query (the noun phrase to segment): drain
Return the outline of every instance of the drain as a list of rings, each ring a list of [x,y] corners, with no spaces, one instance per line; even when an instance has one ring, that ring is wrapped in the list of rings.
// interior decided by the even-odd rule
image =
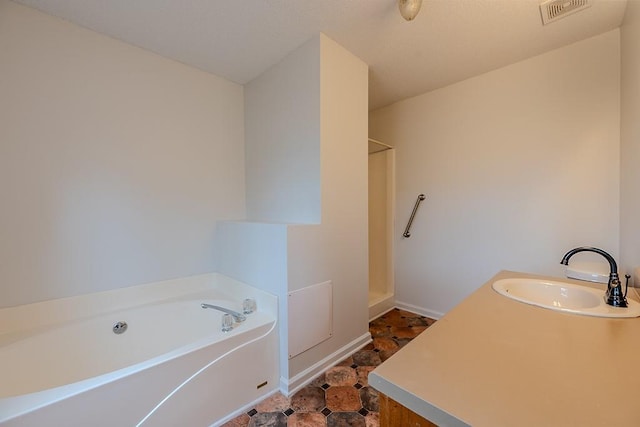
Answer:
[[[124,333],[127,329],[128,328],[128,324],[126,322],[122,321],[118,321],[113,325],[112,330],[115,334],[120,334]]]

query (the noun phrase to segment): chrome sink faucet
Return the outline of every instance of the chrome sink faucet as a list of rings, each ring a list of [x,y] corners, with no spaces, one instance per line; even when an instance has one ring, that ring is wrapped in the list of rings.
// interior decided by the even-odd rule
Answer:
[[[238,312],[222,307],[205,303],[201,303],[201,307],[204,309],[208,308],[213,309],[220,311],[224,313],[230,314],[233,318],[235,322],[242,322],[246,320],[246,316]]]
[[[605,302],[609,305],[616,307],[627,307],[626,295],[628,287],[628,283],[630,276],[625,276],[627,280],[626,282],[624,295],[622,292],[622,288],[617,271],[617,266],[616,262],[612,256],[603,250],[593,247],[578,247],[567,252],[563,257],[560,263],[564,265],[568,265],[569,259],[577,253],[585,251],[597,253],[605,258],[608,262],[610,266],[610,271],[607,289],[605,296]]]

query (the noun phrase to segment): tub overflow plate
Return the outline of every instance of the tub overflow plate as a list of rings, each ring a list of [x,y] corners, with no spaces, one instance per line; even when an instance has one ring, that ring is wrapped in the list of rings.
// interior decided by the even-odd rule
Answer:
[[[113,325],[112,329],[115,334],[120,334],[124,333],[127,329],[128,328],[128,324],[126,322],[122,321],[118,321]]]

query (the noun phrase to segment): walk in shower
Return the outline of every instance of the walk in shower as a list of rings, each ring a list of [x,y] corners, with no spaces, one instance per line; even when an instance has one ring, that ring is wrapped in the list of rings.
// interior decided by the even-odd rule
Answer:
[[[392,146],[369,138],[369,149],[368,164],[369,176],[368,180],[369,186],[368,194],[369,198],[369,318],[375,318],[395,305],[394,290],[393,245],[395,185],[395,151]]]

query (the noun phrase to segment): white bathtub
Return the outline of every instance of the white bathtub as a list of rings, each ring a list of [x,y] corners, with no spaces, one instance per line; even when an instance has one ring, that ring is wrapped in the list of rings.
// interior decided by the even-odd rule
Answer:
[[[30,426],[53,425],[76,426],[206,426],[214,424],[276,389],[278,376],[277,331],[276,324],[277,302],[275,297],[224,276],[212,274],[15,307],[0,309],[0,426]],[[258,310],[228,333],[220,332],[222,312],[200,308],[203,302],[241,311],[241,301],[248,296],[257,300]],[[111,327],[118,321],[127,321],[128,328],[123,334],[115,334]]]

